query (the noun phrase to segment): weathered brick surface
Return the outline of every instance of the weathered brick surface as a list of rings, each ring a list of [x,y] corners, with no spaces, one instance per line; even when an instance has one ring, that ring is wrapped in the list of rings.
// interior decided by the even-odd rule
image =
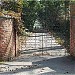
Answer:
[[[71,11],[69,12],[71,13],[70,18],[70,55],[75,56],[75,4],[72,3],[70,6]]]
[[[75,56],[75,18],[72,17],[71,20],[70,33],[70,54],[74,56]]]
[[[1,59],[4,60],[8,60],[9,58],[9,60],[15,56],[16,46],[16,41],[15,43],[16,40],[15,39],[16,37],[14,33],[14,29],[13,24],[14,26],[13,21],[13,19],[6,18],[2,17],[4,18],[0,18],[0,61]],[[18,41],[17,40],[17,42],[18,42]]]

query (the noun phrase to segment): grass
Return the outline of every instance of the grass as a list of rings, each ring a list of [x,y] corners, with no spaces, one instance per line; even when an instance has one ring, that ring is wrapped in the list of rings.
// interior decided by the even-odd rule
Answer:
[[[65,44],[64,43],[64,40],[59,37],[57,37],[55,38],[56,42],[57,43],[61,45]]]
[[[54,38],[55,36],[56,43],[61,44],[59,45],[64,45],[65,40],[64,40],[62,35],[59,33],[53,33]]]
[[[56,33],[58,32],[54,33],[53,31],[53,36],[55,37],[56,43],[60,44],[61,45],[66,48],[68,53],[69,53],[70,49],[70,46],[69,41],[70,43],[69,37],[65,35],[65,36],[64,38],[64,34],[60,32]],[[65,37],[66,37],[66,38],[65,39]]]
[[[0,65],[3,64],[5,63],[2,61],[0,61]]]

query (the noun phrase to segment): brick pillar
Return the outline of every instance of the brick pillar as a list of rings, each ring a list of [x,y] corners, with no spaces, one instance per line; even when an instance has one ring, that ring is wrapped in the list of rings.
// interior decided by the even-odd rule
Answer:
[[[70,6],[70,11],[71,9],[70,14],[71,14],[70,17],[70,55],[75,56],[75,3],[72,3]]]
[[[9,59],[14,56],[15,50],[15,49],[13,41],[14,41],[13,34],[13,19],[8,18],[4,17],[0,17],[0,60],[8,60],[9,57]]]
[[[70,30],[70,54],[74,56],[75,56],[75,17],[71,17],[71,20],[70,25],[71,23]]]

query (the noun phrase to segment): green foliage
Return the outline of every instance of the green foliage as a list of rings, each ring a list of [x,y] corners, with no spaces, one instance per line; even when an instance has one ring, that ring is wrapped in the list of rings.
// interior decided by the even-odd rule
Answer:
[[[54,29],[55,31],[54,26],[55,26],[59,27],[61,23],[64,24],[62,22],[65,18],[64,14],[65,16],[65,10],[67,13],[68,8],[67,7],[68,3],[70,2],[68,1],[62,1],[64,0],[58,1],[52,1],[54,0],[48,1],[42,0],[38,1],[32,0],[26,1],[28,0],[24,0],[23,2],[22,17],[23,20],[26,28],[30,29],[31,28],[32,30],[36,19],[39,19],[40,22],[44,28],[49,28],[51,30],[52,29],[53,30]],[[66,7],[67,9],[65,9],[65,5],[66,3]]]
[[[21,7],[20,6],[17,2],[13,1],[3,1],[2,4],[2,9],[6,10],[7,11],[11,10],[15,12],[20,12]]]
[[[24,34],[23,31],[24,33],[25,28],[30,29],[28,30],[32,31],[34,24],[37,18],[38,20],[42,25],[43,27],[44,28],[48,30],[49,28],[49,31],[52,31],[57,34],[55,35],[59,37],[57,39],[59,43],[63,43],[61,42],[66,43],[64,45],[66,46],[67,43],[69,46],[69,41],[68,41],[70,37],[70,32],[69,28],[70,30],[69,19],[69,0],[63,1],[65,0],[58,1],[60,0],[48,0],[50,1],[43,0],[37,1],[39,0],[19,0],[15,2],[15,1],[10,0],[8,1],[4,1],[2,2],[2,6],[1,8],[7,11],[11,11],[9,10],[16,12],[20,12],[22,14],[21,17],[23,21],[23,24],[21,23],[19,23],[19,28],[18,26],[19,32],[19,33]],[[67,42],[65,42],[66,41],[67,39]],[[22,25],[24,24],[24,26]],[[58,33],[59,31],[59,35]],[[64,42],[62,41],[64,40]]]
[[[57,39],[56,37],[56,43],[57,43],[61,45],[65,44],[64,43],[64,39],[63,41],[59,36]]]
[[[30,30],[34,29],[33,28],[34,23],[37,17],[37,13],[36,15],[37,11],[36,13],[37,8],[36,3],[38,2],[34,1],[24,1],[23,3],[22,16],[23,22],[24,20],[25,27],[29,29]]]
[[[16,0],[18,1],[12,0],[5,0],[1,2],[3,3],[2,4],[1,7],[3,11],[2,10],[3,14],[6,14],[12,16],[14,18],[14,22],[15,26],[14,27],[16,30],[18,34],[18,35],[22,35],[25,34],[25,28],[23,24],[21,19],[19,18],[21,18],[22,8],[22,0]],[[1,12],[0,15],[2,15]],[[16,24],[15,25],[15,23],[16,23]]]

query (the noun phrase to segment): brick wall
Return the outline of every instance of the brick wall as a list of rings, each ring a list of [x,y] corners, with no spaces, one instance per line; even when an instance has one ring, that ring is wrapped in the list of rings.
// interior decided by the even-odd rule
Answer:
[[[70,17],[70,55],[75,56],[75,4],[73,2],[70,6],[70,11],[71,9],[70,14],[71,14]]]
[[[70,55],[75,56],[75,18],[72,17],[71,20],[70,33]]]
[[[16,41],[16,38],[18,38],[16,35],[16,33],[14,29],[13,19],[10,18],[0,17],[0,60],[10,60],[11,58],[15,58],[14,57],[17,53],[17,49],[18,51],[17,47],[18,48],[16,44],[18,41]]]

